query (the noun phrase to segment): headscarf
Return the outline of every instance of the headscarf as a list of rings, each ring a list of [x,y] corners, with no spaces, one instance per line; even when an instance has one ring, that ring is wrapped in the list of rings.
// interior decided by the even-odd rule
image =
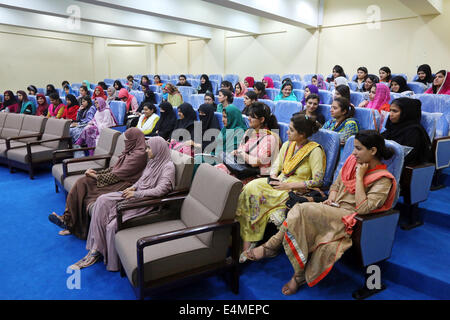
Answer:
[[[69,90],[69,94],[72,94],[73,96],[74,92],[70,85],[68,84],[66,84],[63,88],[64,91],[67,87]],[[64,93],[65,95],[65,92]]]
[[[43,104],[39,104],[39,102],[36,103],[38,104],[37,106],[36,115],[46,115],[48,111],[49,105],[47,102],[45,95],[41,93],[38,93],[36,96],[37,102],[38,100],[38,98],[41,97],[43,98],[44,102]]]
[[[374,99],[368,103],[367,108],[372,109],[380,110],[382,106],[389,103],[390,99],[390,92],[389,87],[382,83],[377,83],[376,86],[376,91]]]
[[[254,85],[255,81],[253,77],[247,77],[246,76],[245,81],[247,81],[249,89],[250,87],[251,89]]]
[[[69,99],[71,103],[70,107],[69,105],[65,106],[68,108],[71,108],[76,106],[78,105],[78,101],[76,97],[74,95],[70,94],[69,93],[66,97],[66,99]]]
[[[322,76],[320,75],[316,75],[318,83],[317,88],[323,90],[327,90],[327,87]]]
[[[200,94],[203,94],[207,92],[208,91],[212,93],[213,92],[213,88],[208,76],[209,75],[203,74],[202,74],[201,78],[203,78],[206,80],[204,84],[203,85],[200,81],[200,87],[199,85],[200,90],[198,90],[199,95]]]
[[[297,101],[297,98],[295,94],[294,94],[292,82],[288,81],[287,81],[283,83],[283,84],[278,95],[274,98],[274,101],[284,100],[285,101]],[[292,90],[289,96],[288,97],[284,97],[283,92],[282,92],[284,88],[286,85],[290,85],[292,89]]]
[[[163,174],[167,164],[172,162],[171,155],[169,147],[167,143],[163,138],[157,136],[155,137],[150,137],[145,143],[152,151],[154,158],[148,160],[145,168],[142,175],[134,186],[138,190],[142,190],[151,189],[156,187],[159,179]],[[173,189],[175,186],[175,176],[171,176],[170,181]]]
[[[405,164],[409,165],[414,164],[421,164],[430,161],[430,152],[431,144],[430,139],[427,133],[420,123],[421,119],[421,100],[404,97],[394,100],[396,105],[400,108],[400,120],[396,123],[392,123],[389,117],[385,126],[386,130],[381,135],[386,139],[393,140],[402,145],[415,147],[405,158]]]
[[[88,90],[90,90],[91,89],[90,84],[90,82],[86,80],[83,80],[82,83],[86,83],[85,84]]]
[[[218,120],[215,115],[215,110],[214,105],[210,104],[203,104],[199,107],[198,111],[203,113],[206,115],[200,115],[199,113],[199,120],[201,121],[202,125],[202,136],[203,138],[205,132],[210,129],[215,129],[220,130],[220,125]],[[214,138],[210,141],[204,141],[202,138],[202,150],[205,150],[206,147],[216,140]]]
[[[166,140],[170,138],[172,132],[175,128],[177,120],[175,113],[171,104],[167,102],[163,102],[159,105],[160,109],[165,111],[160,113],[160,117],[153,131]]]
[[[269,88],[274,88],[274,85],[273,80],[269,77],[264,77],[263,80],[265,80],[267,84],[266,85],[266,89]]]
[[[11,113],[12,112],[17,112],[19,105],[19,103],[16,98],[14,94],[11,90],[8,90],[4,92],[4,95],[8,94],[10,98],[8,101],[4,100],[2,105],[3,107],[2,109],[6,108],[7,106]]]
[[[130,94],[129,93],[126,88],[121,88],[123,89],[120,89],[118,96],[119,99],[123,99],[121,98],[126,97],[127,99],[126,104],[126,108],[127,112],[128,112],[130,108],[131,102],[134,96]]]
[[[98,107],[93,120],[94,123],[98,129],[99,132],[104,128],[115,126],[117,122],[111,110],[104,99],[99,97],[99,98],[94,99],[97,101]]]
[[[93,95],[92,95],[91,99],[94,100],[98,97],[103,98],[106,102],[108,98],[104,91],[104,90],[101,86],[97,86],[94,91]],[[98,88],[100,92],[100,93],[98,96],[95,92]]]
[[[179,111],[184,115],[183,119],[178,119],[176,124],[175,129],[185,129],[190,131],[192,128],[192,133],[193,131],[193,127],[194,123],[197,119],[197,115],[195,111],[192,106],[188,103],[184,103],[179,106],[178,107],[178,111]]]
[[[115,86],[110,86],[108,89],[112,90],[112,95],[109,95],[109,92],[106,100],[107,105],[108,104],[112,101],[115,101],[116,97],[117,99],[118,94],[115,88],[113,87]]]
[[[126,130],[125,134],[125,149],[119,157],[117,162],[112,169],[112,173],[122,180],[132,182],[133,183],[139,179],[147,163],[147,158],[145,139],[144,133],[137,128],[133,127]]]
[[[239,82],[240,88],[241,86],[241,91],[239,95],[238,96],[235,92],[235,97],[243,97],[248,90],[244,83],[245,82]]]
[[[29,85],[27,88],[28,91],[34,91],[36,95],[38,92],[36,86],[33,85]]]
[[[26,113],[33,114],[33,116],[36,112],[36,107],[34,103],[28,99],[28,97],[25,91],[21,90],[20,90],[16,92],[19,93],[22,95],[23,99],[22,102],[18,101],[19,107],[18,111],[21,113],[25,113],[26,110],[28,106],[31,106],[31,110],[28,112]]]
[[[45,96],[46,94],[46,96],[50,96],[50,94],[55,92],[58,93],[59,96],[59,92],[55,89],[54,85],[50,84],[48,84],[46,88],[47,88],[46,92]],[[48,88],[49,86],[50,88],[49,90]]]
[[[345,77],[341,76],[337,77],[334,81],[335,83],[335,87],[339,86],[340,85],[344,85],[348,86],[348,81]]]
[[[426,75],[425,79],[424,80],[420,80],[420,78],[418,78],[414,81],[420,82],[426,85],[433,82],[433,77],[431,68],[428,64],[424,64],[420,66],[419,66],[417,70],[417,74],[418,73],[421,71],[425,73]]]
[[[424,93],[428,93],[433,94],[433,93],[438,94],[445,94],[450,95],[450,80],[449,71],[446,71],[444,80],[442,85],[438,88],[436,88],[434,84]]]
[[[401,76],[396,76],[392,78],[390,83],[390,87],[392,87],[392,82],[396,82],[400,87],[398,93],[401,93],[407,91],[412,91],[408,85],[407,84],[406,79]],[[392,89],[391,90],[392,92]]]
[[[231,136],[227,137],[227,130],[233,130],[233,131],[237,130],[242,129],[242,134],[244,134],[247,129],[247,127],[243,119],[241,111],[237,107],[230,105],[223,110],[227,116],[227,126],[223,127],[219,136],[219,140],[222,140],[222,151],[227,152],[233,151],[231,150],[227,150],[227,141],[233,138],[233,150],[236,150],[238,147],[242,138],[242,136],[232,134]]]
[[[318,87],[312,84],[308,85],[307,86],[308,90],[309,88],[310,94],[315,94],[319,95],[319,91]],[[306,97],[304,96],[301,102],[303,106],[306,104]],[[319,105],[321,102],[322,101],[319,101]]]

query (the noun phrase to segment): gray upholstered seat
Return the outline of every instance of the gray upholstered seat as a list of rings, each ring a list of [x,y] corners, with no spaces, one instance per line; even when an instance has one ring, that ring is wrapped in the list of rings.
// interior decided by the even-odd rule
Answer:
[[[136,247],[141,238],[158,235],[205,225],[212,226],[219,222],[234,221],[238,198],[242,188],[242,182],[231,176],[224,173],[208,164],[204,163],[200,165],[192,183],[189,193],[184,200],[180,212],[180,219],[163,221],[150,224],[121,230],[116,233],[115,242],[117,251],[124,270],[133,287],[141,286],[139,281],[138,258]],[[194,272],[200,268],[217,264],[225,260],[229,243],[230,229],[220,229],[213,231],[184,237],[180,239],[166,241],[143,248],[143,283],[187,272]]]

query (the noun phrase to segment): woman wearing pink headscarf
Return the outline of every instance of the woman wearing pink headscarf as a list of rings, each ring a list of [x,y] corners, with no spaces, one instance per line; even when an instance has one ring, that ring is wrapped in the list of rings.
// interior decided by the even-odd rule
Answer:
[[[265,85],[266,89],[269,88],[274,88],[274,84],[272,79],[269,77],[264,77],[262,81]]]
[[[247,88],[253,88],[255,82],[254,78],[249,76],[250,77],[246,77],[244,80],[244,84],[245,84]]]
[[[86,248],[90,252],[82,259],[70,267],[73,269],[81,269],[92,265],[98,261],[102,255],[108,271],[119,271],[119,260],[116,252],[114,239],[117,228],[117,217],[116,205],[120,202],[129,199],[133,199],[145,197],[153,197],[158,198],[167,194],[174,188],[175,180],[175,167],[171,159],[170,151],[166,141],[160,137],[151,137],[146,143],[146,150],[148,157],[148,162],[139,180],[132,186],[123,191],[108,193],[100,196],[96,201],[92,209],[92,216],[87,241]],[[143,208],[124,211],[123,221],[146,214],[152,210],[152,206]]]
[[[95,98],[95,105],[97,110],[94,116],[94,119],[90,121],[84,129],[77,141],[74,144],[81,145],[85,144],[89,147],[95,147],[97,143],[100,131],[104,128],[115,126],[117,122],[111,110],[107,105],[105,100],[102,98]],[[93,155],[94,150],[89,150],[89,155]]]
[[[388,86],[382,83],[378,83],[372,87],[369,94],[369,101],[363,101],[358,107],[364,107],[377,110],[381,113],[381,111],[385,111],[389,112],[390,108],[389,102],[390,100],[390,90]]]
[[[242,97],[249,91],[244,83],[245,82],[237,82],[235,86],[235,94],[234,92],[235,97]]]
[[[118,94],[119,101],[120,100],[127,103],[126,104],[126,112],[129,113],[135,113],[139,107],[136,97],[130,94],[129,93],[126,88],[121,88]]]
[[[450,95],[450,79],[449,72],[444,70],[441,70],[437,72],[433,81],[433,85],[424,93],[428,94],[443,94]]]

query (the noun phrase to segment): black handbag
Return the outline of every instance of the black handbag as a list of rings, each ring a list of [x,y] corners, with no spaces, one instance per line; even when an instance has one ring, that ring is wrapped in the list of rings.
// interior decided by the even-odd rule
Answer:
[[[287,202],[286,201],[286,206],[290,209],[298,203],[309,202],[307,198],[305,197],[312,197],[315,203],[316,202],[321,202],[326,201],[327,197],[323,192],[316,190],[310,190],[310,191],[304,194],[298,194],[292,191],[289,192],[289,198]]]

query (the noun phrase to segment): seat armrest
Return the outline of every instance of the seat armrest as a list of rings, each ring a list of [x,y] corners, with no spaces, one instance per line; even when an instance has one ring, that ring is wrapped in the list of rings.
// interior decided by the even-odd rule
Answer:
[[[66,153],[73,152],[71,153],[78,151],[85,151],[95,149],[95,147],[84,147],[82,148],[77,148],[65,149],[61,149],[53,151],[53,164],[56,164],[57,159],[56,156],[57,154]]]
[[[78,163],[96,160],[106,160],[106,162],[105,167],[109,167],[109,163],[112,156],[110,155],[97,155],[95,156],[91,156],[80,158],[78,158],[64,159],[62,163],[63,165],[63,179],[70,175],[68,169],[68,165],[72,163]],[[80,149],[75,149],[78,150]]]
[[[42,133],[35,133],[37,134],[22,135],[24,136],[11,137],[5,138],[5,140],[6,146],[8,150],[11,149],[10,144],[11,141],[13,140],[17,140],[31,138],[35,138],[39,139],[42,137]]]
[[[31,146],[36,145],[37,145],[48,142],[60,141],[64,140],[68,140],[71,145],[72,139],[71,137],[58,137],[60,138],[56,138],[50,139],[42,140],[31,142],[27,142],[27,145]]]

